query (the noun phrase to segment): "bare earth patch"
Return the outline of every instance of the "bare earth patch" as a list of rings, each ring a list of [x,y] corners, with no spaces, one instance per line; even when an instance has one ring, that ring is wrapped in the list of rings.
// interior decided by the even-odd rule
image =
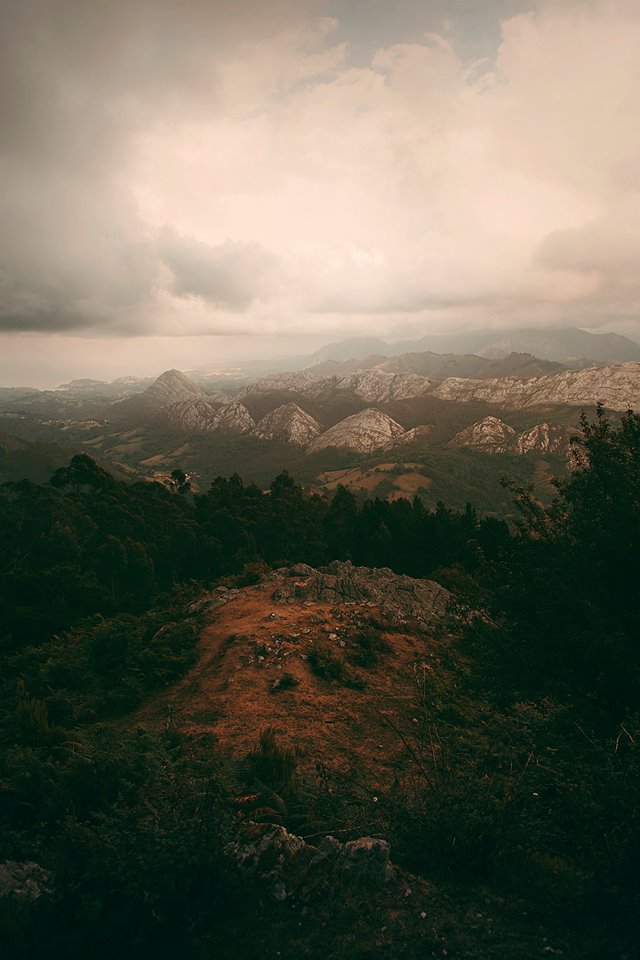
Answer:
[[[185,733],[213,735],[218,748],[233,758],[242,758],[255,746],[260,732],[270,726],[276,729],[279,743],[297,750],[301,768],[314,769],[318,761],[340,773],[359,770],[373,787],[386,787],[410,768],[413,762],[401,737],[419,720],[417,677],[439,669],[443,639],[436,639],[445,590],[432,583],[437,612],[427,611],[434,621],[431,625],[390,612],[384,605],[367,599],[319,602],[304,598],[312,579],[299,576],[275,574],[257,585],[229,592],[203,611],[197,663],[186,677],[144,713],[160,722],[169,712],[176,727]],[[313,672],[314,650],[338,665],[339,678],[327,680]],[[367,639],[373,631],[381,652],[367,656]],[[410,578],[398,578],[399,582],[411,584]]]

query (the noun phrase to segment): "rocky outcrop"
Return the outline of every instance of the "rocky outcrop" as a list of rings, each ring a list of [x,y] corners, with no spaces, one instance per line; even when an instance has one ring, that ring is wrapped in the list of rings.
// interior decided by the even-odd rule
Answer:
[[[322,432],[322,428],[317,420],[294,403],[289,403],[280,406],[263,417],[252,431],[252,435],[261,439],[274,440],[283,440],[299,446],[307,446],[315,440]]]
[[[623,411],[640,408],[640,363],[627,363],[596,368],[564,371],[558,374],[534,378],[524,381],[511,378],[479,380],[469,380],[458,378],[448,378],[433,391],[433,395],[441,399],[462,402],[480,400],[500,406],[514,409],[551,404],[565,404],[574,406],[593,405],[600,402],[609,409]]]
[[[164,406],[161,410],[161,416],[175,426],[188,433],[213,433],[217,431],[232,433],[247,433],[256,426],[245,406],[238,401],[225,397],[226,403],[217,404],[208,398],[195,395]]]
[[[404,446],[425,441],[431,432],[431,427],[427,425],[420,425],[410,429],[393,440],[386,449],[392,449],[399,446]]]
[[[568,450],[571,437],[577,431],[558,426],[552,426],[547,422],[537,425],[519,434],[516,441],[516,450],[518,454],[525,454],[532,451],[547,453],[555,453]]]
[[[467,447],[486,453],[494,454],[507,453],[522,455],[532,452],[547,453],[557,453],[563,451],[568,451],[571,437],[576,431],[560,426],[553,426],[546,422],[519,433],[498,418],[489,416],[465,429],[455,436],[449,445],[453,447]]]
[[[246,386],[238,395],[238,399],[268,395],[274,393],[289,393],[301,396],[312,396],[315,388],[319,385],[317,379],[303,372],[297,373],[285,372],[262,378]]]
[[[24,902],[32,902],[52,893],[51,877],[39,864],[30,861],[20,862],[7,860],[0,864],[0,899],[7,897],[13,897]]]
[[[426,396],[431,392],[435,384],[428,378],[411,373],[391,373],[378,369],[372,369],[336,379],[336,389],[350,392],[363,399],[368,403],[383,403]]]
[[[331,447],[346,448],[361,453],[367,453],[384,447],[396,438],[405,432],[404,427],[382,412],[374,408],[368,408],[339,422],[317,438],[308,449],[309,454]]]
[[[369,403],[380,403],[431,396],[441,399],[462,402],[481,400],[498,406],[516,409],[549,404],[592,405],[601,402],[610,409],[622,411],[640,406],[640,363],[628,363],[566,371],[540,376],[531,376],[538,369],[544,369],[544,364],[525,356],[513,355],[496,364],[494,369],[513,369],[516,376],[490,376],[485,379],[467,379],[463,377],[449,377],[441,382],[410,372],[392,372],[386,369],[376,368],[342,376],[316,378],[304,373],[282,374],[260,380],[246,388],[241,396],[266,395],[275,392],[283,392],[312,400],[325,401],[342,392],[358,397]],[[477,358],[467,358],[481,364],[490,362]]]
[[[416,621],[426,626],[441,622],[449,611],[453,598],[449,591],[433,581],[418,579],[398,574],[386,568],[355,567],[350,561],[334,561],[327,566],[316,569],[303,564],[298,564],[284,571],[277,571],[278,585],[274,598],[281,602],[350,603],[365,603],[383,607],[387,615],[393,617],[397,622]]]
[[[216,409],[213,429],[229,433],[247,433],[254,429],[255,423],[246,407],[238,400],[234,400]]]
[[[458,433],[449,444],[453,447],[470,447],[488,453],[505,453],[514,451],[517,437],[516,431],[498,418],[489,416]]]
[[[409,399],[428,395],[435,384],[427,378],[410,373],[396,374],[377,369],[371,369],[342,376],[338,375],[318,378],[307,373],[291,373],[279,374],[262,379],[248,386],[238,395],[241,399],[254,396],[267,396],[274,393],[288,393],[311,400],[325,400],[340,392],[344,392],[360,398],[369,403],[380,403],[403,399]]]
[[[365,837],[343,843],[331,836],[324,837],[317,845],[313,845],[278,824],[245,823],[241,836],[226,847],[226,854],[235,863],[241,872],[257,878],[267,886],[275,900],[284,901],[303,884],[313,878],[316,884],[324,879],[329,881],[343,875],[352,883],[364,883],[369,887],[398,879],[398,871],[390,864],[390,847],[387,840]]]
[[[168,421],[186,432],[208,433],[216,430],[216,410],[208,400],[200,397],[191,397],[168,405],[163,412]]]

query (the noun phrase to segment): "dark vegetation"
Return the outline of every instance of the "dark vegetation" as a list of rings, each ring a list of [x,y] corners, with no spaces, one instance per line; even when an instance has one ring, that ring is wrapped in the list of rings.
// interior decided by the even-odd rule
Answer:
[[[371,468],[384,461],[401,456],[404,461],[418,463],[431,483],[421,498],[432,509],[442,499],[453,509],[463,509],[468,500],[480,511],[504,516],[513,512],[510,494],[499,486],[499,476],[503,471],[523,485],[535,481],[537,493],[546,503],[549,493],[548,485],[541,482],[536,468],[546,468],[556,475],[565,471],[564,458],[558,455],[488,456],[483,452],[448,447],[451,437],[474,421],[497,411],[484,402],[457,403],[428,397],[383,404],[379,408],[407,427],[430,424],[427,442],[420,441],[397,450],[362,455],[345,449],[326,449],[313,454],[290,443],[235,434],[191,435],[186,439],[184,431],[157,420],[141,418],[97,422],[92,428],[83,423],[65,425],[64,432],[53,420],[55,413],[39,419],[28,416],[15,420],[0,411],[0,431],[18,432],[40,456],[42,463],[36,473],[18,452],[0,458],[0,480],[27,477],[41,483],[74,453],[82,451],[100,460],[113,473],[127,471],[128,479],[148,477],[156,468],[169,473],[175,468],[187,469],[197,489],[204,489],[213,475],[236,473],[264,488],[285,468],[303,485],[315,484],[319,475],[329,471],[356,467]],[[339,394],[316,404],[304,401],[304,407],[326,427],[367,406],[360,398]],[[505,419],[519,432],[550,417],[548,409],[510,410]],[[301,399],[295,395],[284,393],[246,401],[255,418],[281,403]],[[553,423],[574,425],[576,408],[558,406],[553,409]],[[42,455],[53,442],[66,445],[67,455],[58,447],[56,461]],[[77,417],[82,421],[93,415],[88,411]],[[162,453],[162,463],[153,458]],[[374,495],[382,496],[382,487]]]
[[[512,489],[521,519],[517,529],[467,510],[427,509],[421,501],[357,501],[343,488],[330,500],[306,495],[287,473],[275,478],[267,495],[236,477],[215,480],[206,495],[144,483],[121,484],[83,455],[57,471],[48,485],[13,482],[1,488],[1,664],[0,860],[38,863],[50,876],[51,892],[32,903],[11,896],[0,899],[0,936],[8,957],[187,957],[408,956],[534,957],[546,948],[580,960],[632,957],[638,940],[640,836],[640,418],[630,413],[613,426],[602,411],[582,422],[584,466],[557,484],[557,501],[544,509],[526,489]],[[224,852],[234,812],[228,800],[229,771],[212,746],[175,733],[169,720],[161,734],[131,728],[130,713],[185,673],[195,656],[195,632],[179,614],[191,596],[224,578],[253,583],[266,566],[297,562],[320,564],[333,557],[439,580],[488,611],[451,650],[442,674],[416,670],[416,724],[398,732],[414,760],[415,778],[378,797],[374,818],[362,784],[330,779],[321,764],[314,784],[297,775],[297,754],[279,748],[274,731],[264,731],[233,782],[263,793],[271,815],[302,835],[385,836],[391,841],[395,860],[432,884],[432,910],[442,935],[381,953],[366,928],[377,921],[374,896],[337,894],[341,905],[319,897],[305,922],[286,905],[270,904],[247,880],[239,881]],[[358,667],[385,669],[386,645],[372,625],[350,654]],[[326,679],[346,684],[327,651],[316,649],[311,667]],[[496,934],[479,942],[478,911],[491,911]],[[347,929],[359,931],[357,944],[330,952]]]

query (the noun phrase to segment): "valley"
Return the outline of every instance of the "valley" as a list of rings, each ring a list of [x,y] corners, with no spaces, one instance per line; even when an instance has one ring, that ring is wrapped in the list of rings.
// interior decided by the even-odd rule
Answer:
[[[569,448],[581,409],[592,414],[598,402],[616,414],[640,404],[640,364],[633,362],[566,369],[558,361],[541,361],[527,354],[509,354],[495,361],[481,357],[416,353],[370,364],[371,357],[341,362],[357,369],[326,375],[327,360],[297,371],[244,380],[218,379],[215,385],[170,369],[151,382],[126,380],[104,385],[90,381],[68,384],[56,391],[9,391],[0,397],[0,428],[26,443],[90,454],[129,478],[166,482],[175,468],[187,472],[193,491],[204,490],[216,475],[237,473],[265,488],[277,470],[284,468],[317,493],[334,488],[338,471],[355,492],[365,491],[372,496],[421,495],[432,508],[442,498],[458,508],[470,499],[481,508],[504,516],[509,506],[497,483],[503,474],[520,483],[532,483],[543,501],[553,492],[547,483],[538,484],[541,475],[566,473]],[[382,465],[390,463],[398,476],[405,461],[416,465],[402,483],[390,485]],[[413,372],[429,368],[430,376]]]

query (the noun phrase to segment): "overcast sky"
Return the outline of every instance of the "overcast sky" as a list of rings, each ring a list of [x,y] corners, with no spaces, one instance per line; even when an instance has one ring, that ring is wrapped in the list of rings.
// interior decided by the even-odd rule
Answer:
[[[361,333],[397,337],[482,326],[574,325],[621,332],[640,339],[640,3],[636,0],[50,0],[0,0],[0,383],[54,383],[72,376],[110,376],[215,363],[225,357],[305,352],[323,342]]]

